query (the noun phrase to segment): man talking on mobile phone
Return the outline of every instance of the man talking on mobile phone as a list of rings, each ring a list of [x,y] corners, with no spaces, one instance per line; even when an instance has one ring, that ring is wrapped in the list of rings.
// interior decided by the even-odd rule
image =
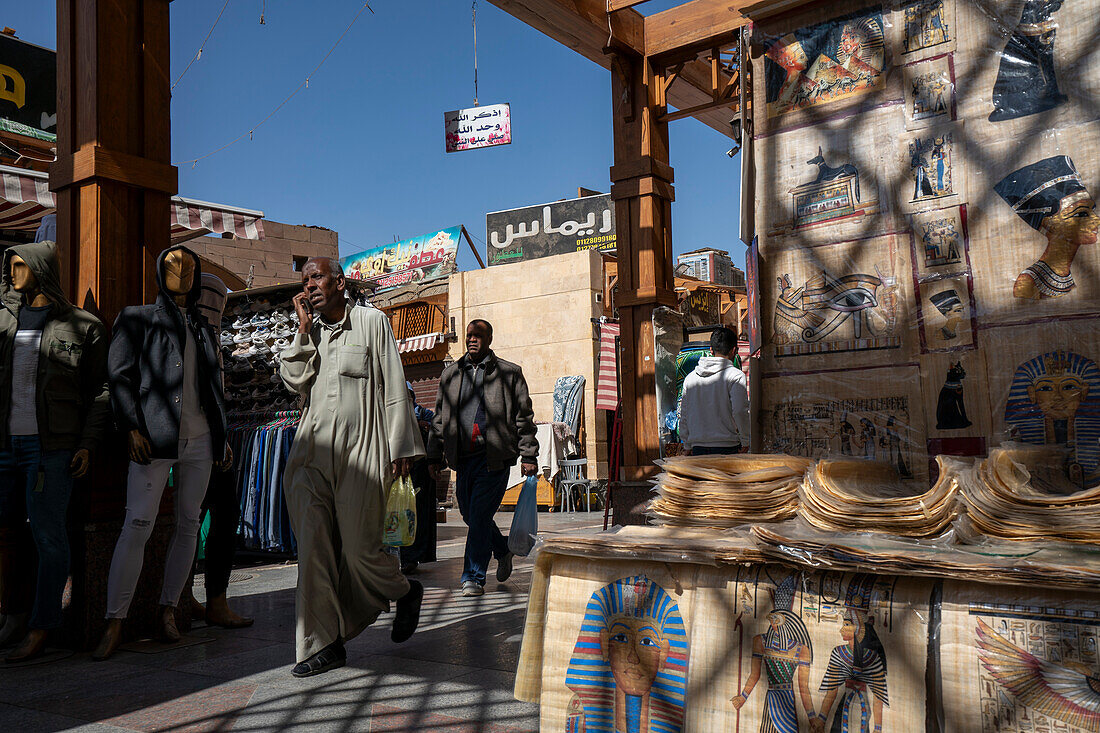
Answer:
[[[280,375],[290,388],[305,397],[305,407],[284,474],[284,488],[289,516],[299,547],[295,676],[307,677],[345,665],[344,642],[353,638],[397,601],[391,637],[397,643],[409,639],[417,627],[423,595],[423,586],[402,576],[398,556],[383,547],[383,522],[387,493],[395,475],[408,476],[413,459],[425,455],[421,436],[407,397],[406,384],[398,348],[386,316],[377,309],[355,306],[347,299],[343,272],[336,260],[313,257],[302,268],[303,291],[292,300],[300,323],[292,344],[281,354]]]

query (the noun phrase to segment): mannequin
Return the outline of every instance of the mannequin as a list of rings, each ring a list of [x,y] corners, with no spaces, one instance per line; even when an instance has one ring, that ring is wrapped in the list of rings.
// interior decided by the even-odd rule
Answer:
[[[198,259],[189,249],[176,246],[163,252],[158,262],[157,275],[160,292],[154,304],[123,309],[116,320],[107,364],[112,404],[118,426],[128,434],[129,462],[126,517],[112,560],[108,583],[107,628],[93,656],[98,661],[112,656],[121,641],[122,621],[126,617],[141,571],[145,544],[151,535],[170,470],[176,467],[176,525],[166,558],[157,627],[160,640],[174,642],[180,639],[174,611],[189,575],[195,551],[201,506],[213,467],[226,468],[232,457],[227,444],[221,370],[215,333],[196,308],[201,289],[201,272]],[[215,465],[215,446],[220,459]]]
[[[20,663],[40,656],[45,650],[49,632],[62,624],[62,596],[70,568],[66,518],[73,481],[87,474],[95,441],[106,429],[109,414],[106,381],[106,335],[101,323],[88,313],[72,305],[61,291],[56,249],[52,241],[14,246],[5,251],[0,287],[0,358],[6,383],[0,386],[0,584],[4,617],[0,630],[0,646],[20,639],[25,626],[29,629],[20,646],[5,660]],[[33,593],[33,608],[29,608],[31,553],[25,538],[28,525],[39,562]]]

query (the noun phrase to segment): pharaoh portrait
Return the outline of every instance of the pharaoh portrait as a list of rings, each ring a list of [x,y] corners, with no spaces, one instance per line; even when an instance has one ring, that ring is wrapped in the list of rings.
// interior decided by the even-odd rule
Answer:
[[[740,710],[752,695],[763,673],[767,684],[760,733],[798,733],[799,727],[795,694],[796,690],[808,717],[813,720],[815,713],[809,687],[809,669],[813,660],[812,645],[807,628],[801,617],[793,611],[795,595],[798,589],[798,573],[791,573],[772,589],[773,611],[767,615],[768,630],[753,638],[751,671],[742,690],[731,701],[736,710]]]
[[[567,723],[569,730],[590,733],[673,733],[682,730],[688,657],[687,637],[677,603],[657,584],[644,575],[618,579],[598,590],[591,596],[566,674],[566,686],[575,693]]]
[[[958,340],[960,327],[965,311],[965,305],[954,288],[936,293],[929,297],[931,303],[943,317],[944,321],[934,332],[935,339],[940,342],[952,342]]]
[[[1063,5],[1063,0],[1026,0],[1020,22],[1010,36],[1003,51],[998,74],[992,93],[993,110],[988,119],[994,122],[1014,119],[1042,112],[1064,103],[1068,98],[1060,91],[1054,67],[1054,45],[1058,26],[1052,16]]]
[[[1013,295],[1018,298],[1032,300],[1061,297],[1070,293],[1076,286],[1071,267],[1079,249],[1096,243],[1100,221],[1095,211],[1095,201],[1086,189],[1072,160],[1067,155],[1056,155],[1016,170],[997,183],[994,189],[1019,217],[1046,238],[1046,247],[1036,262],[1024,269],[1014,282]]]
[[[887,682],[887,662],[884,648],[874,626],[874,616],[871,610],[871,596],[875,580],[873,575],[856,574],[849,583],[839,621],[839,633],[843,643],[832,649],[827,669],[818,690],[825,694],[819,714],[811,719],[811,732],[816,733],[866,733],[870,730],[883,731],[883,708],[889,705]],[[826,727],[831,717],[832,726]]]
[[[1070,480],[1079,485],[1094,482],[1100,475],[1100,390],[1100,369],[1093,360],[1071,351],[1057,350],[1040,355],[1019,366],[1014,375],[1005,412],[1005,423],[1011,438],[1032,444],[1065,446],[1069,452],[1067,470]]]

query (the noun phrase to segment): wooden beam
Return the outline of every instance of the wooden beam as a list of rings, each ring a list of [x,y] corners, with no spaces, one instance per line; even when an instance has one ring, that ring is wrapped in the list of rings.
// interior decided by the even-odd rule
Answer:
[[[611,69],[611,57],[605,53],[609,38],[606,0],[489,0],[496,6],[551,38],[605,68]],[[679,109],[693,107],[712,99],[710,92],[710,64],[702,61],[693,61],[686,64],[679,77],[681,81],[670,88],[667,103]],[[612,44],[642,56],[646,53],[645,30],[648,19],[630,7],[611,13]],[[696,118],[724,135],[730,136],[728,116],[719,110],[700,113]]]
[[[474,244],[469,234],[463,225],[461,231],[476,259],[481,269],[486,269],[486,266],[478,250]]]
[[[728,122],[739,112],[735,109],[739,103],[738,98],[732,98],[709,102],[698,106],[664,114],[659,119],[664,122],[669,122],[689,117],[693,117],[703,112],[709,111],[717,109],[729,110],[727,114],[726,126],[729,127]]]
[[[647,56],[659,56],[666,53],[683,51],[696,48],[703,49],[734,40],[739,29],[750,22],[740,11],[759,0],[692,0],[682,5],[644,18],[644,35]]]
[[[612,12],[624,9],[650,1],[648,0],[608,0],[607,5],[608,9]]]

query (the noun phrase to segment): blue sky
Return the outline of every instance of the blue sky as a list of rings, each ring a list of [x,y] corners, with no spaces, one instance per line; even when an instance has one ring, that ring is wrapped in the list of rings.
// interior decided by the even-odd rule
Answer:
[[[432,0],[416,3],[417,13],[401,0],[374,0],[330,57],[302,91],[251,136],[194,166],[181,162],[203,156],[254,127],[288,95],[319,62],[361,7],[361,0],[325,0],[313,4],[291,0],[231,0],[199,59],[173,90],[173,162],[179,162],[180,195],[261,210],[273,221],[324,226],[339,231],[343,254],[463,223],[484,252],[484,213],[576,196],[578,186],[607,192],[612,154],[609,73],[483,0],[478,1],[479,103],[511,102],[514,142],[509,147],[445,154],[442,113],[473,104],[472,4],[466,0]],[[742,264],[744,248],[737,239],[739,162],[724,155],[732,141],[695,120],[672,123],[671,161],[675,169],[677,200],[672,210],[676,253],[707,245],[727,249]],[[178,0],[171,4],[172,78],[176,79],[197,51],[225,0]],[[56,48],[55,3],[49,2],[9,4],[0,20],[29,42]],[[477,266],[468,250],[458,260],[462,270]]]

